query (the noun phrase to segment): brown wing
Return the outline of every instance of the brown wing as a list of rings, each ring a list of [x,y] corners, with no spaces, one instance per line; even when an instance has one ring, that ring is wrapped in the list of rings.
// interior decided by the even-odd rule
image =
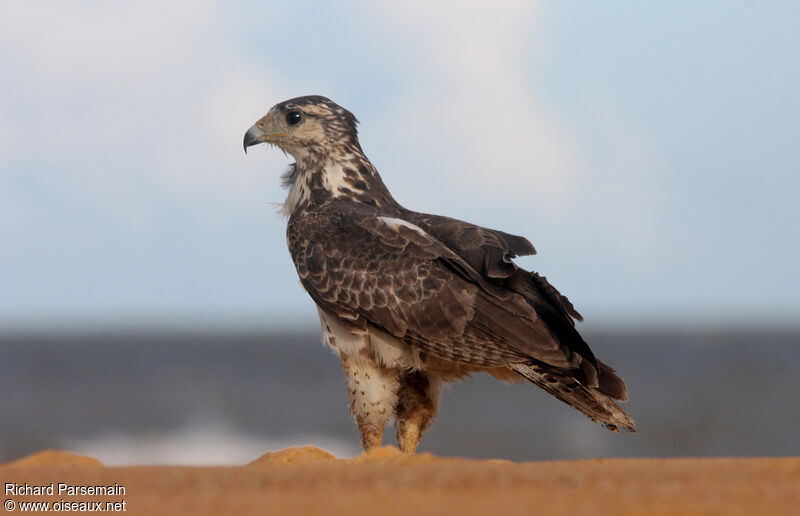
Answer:
[[[574,319],[583,322],[583,318],[577,311],[567,297],[562,294],[542,276],[535,272],[528,272],[516,266],[512,260],[516,257],[536,254],[535,248],[526,238],[486,228],[448,217],[410,212],[406,212],[403,217],[411,221],[452,249],[486,278],[495,279],[535,302],[534,308],[541,308],[541,304],[545,303],[560,313],[570,324],[574,325]]]
[[[587,385],[596,386],[606,392],[614,392],[614,379],[610,376],[604,378],[597,373],[602,369],[591,350],[575,328],[575,320],[583,320],[582,316],[575,310],[571,302],[549,283],[545,277],[518,267],[512,260],[517,256],[535,254],[534,246],[525,238],[446,217],[405,211],[403,217],[418,225],[465,260],[488,282],[505,290],[519,294],[537,314],[560,344],[583,357],[580,375]]]
[[[575,368],[582,362],[581,356],[557,338],[524,297],[515,292],[487,282],[473,266],[436,238],[407,224],[392,222],[351,205],[332,205],[289,221],[288,236],[291,253],[304,287],[315,301],[325,310],[352,319],[362,318],[424,351],[446,359],[484,366],[508,364],[533,359],[558,367]]]
[[[477,271],[487,278],[505,278],[517,269],[512,260],[515,256],[536,255],[536,250],[526,238],[478,226],[459,220],[441,216],[409,212],[402,214],[406,218],[452,249]]]

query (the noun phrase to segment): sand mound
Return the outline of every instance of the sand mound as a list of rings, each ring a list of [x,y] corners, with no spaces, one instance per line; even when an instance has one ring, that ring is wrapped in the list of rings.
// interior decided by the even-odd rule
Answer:
[[[397,448],[392,446],[379,447],[362,453],[351,459],[337,459],[333,454],[314,446],[299,446],[273,452],[269,452],[248,464],[248,466],[300,465],[308,465],[322,462],[335,461],[342,463],[375,463],[408,464],[422,463],[448,460],[436,457],[429,453],[423,453],[412,456],[406,455]],[[502,461],[510,464],[510,461]]]
[[[348,461],[355,464],[362,463],[377,463],[406,464],[421,463],[437,461],[443,461],[447,459],[438,458],[429,453],[423,453],[411,456],[405,454],[397,448],[392,446],[382,446],[362,453]]]
[[[54,450],[45,450],[21,458],[5,465],[13,467],[97,467],[102,466],[101,462],[93,458],[75,454],[70,452]]]
[[[306,465],[321,462],[336,460],[334,455],[322,449],[312,446],[303,446],[301,447],[294,447],[275,452],[269,452],[248,464],[248,466],[287,465]]]

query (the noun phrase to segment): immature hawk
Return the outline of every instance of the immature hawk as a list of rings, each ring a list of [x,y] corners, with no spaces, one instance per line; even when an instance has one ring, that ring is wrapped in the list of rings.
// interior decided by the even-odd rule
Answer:
[[[614,432],[623,429],[634,432],[634,421],[611,400],[627,400],[626,384],[612,369],[597,359],[574,327],[581,314],[541,275],[521,269],[511,259],[536,253],[528,239],[445,217],[406,210],[394,199],[359,145],[355,115],[322,96],[305,96],[279,103],[245,133],[244,148],[267,141],[296,158],[283,177],[289,192],[282,211],[288,216],[287,243],[302,284],[318,306],[324,341],[338,354],[346,379],[350,404],[365,450],[380,445],[385,425],[392,415],[396,419],[397,439],[402,451],[413,454],[421,436],[436,415],[442,386],[479,371],[509,382],[525,378]]]

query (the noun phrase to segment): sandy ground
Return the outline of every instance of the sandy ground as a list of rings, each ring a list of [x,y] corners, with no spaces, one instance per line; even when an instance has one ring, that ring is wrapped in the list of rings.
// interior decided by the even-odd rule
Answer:
[[[472,514],[489,515],[572,514],[637,514],[660,515],[691,514],[800,514],[800,458],[688,459],[615,459],[528,463],[439,458],[425,453],[412,458],[403,456],[396,448],[385,447],[349,460],[340,460],[318,448],[302,447],[267,454],[248,465],[235,467],[105,467],[96,460],[63,452],[46,451],[0,466],[0,478],[5,486],[6,511],[13,501],[12,512],[21,512],[20,501],[102,502],[125,502],[126,514],[249,514],[367,515]],[[125,487],[125,495],[77,496],[58,493],[59,483],[86,486],[118,484]],[[54,496],[9,494],[8,483],[32,486],[54,484]]]

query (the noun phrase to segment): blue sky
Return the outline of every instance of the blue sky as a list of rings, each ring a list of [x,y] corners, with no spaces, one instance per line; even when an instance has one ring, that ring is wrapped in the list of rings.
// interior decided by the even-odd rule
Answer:
[[[353,111],[361,121],[361,143],[399,201],[409,208],[453,216],[529,237],[540,253],[519,262],[548,276],[595,325],[690,324],[795,324],[800,314],[800,289],[794,268],[800,260],[799,204],[800,130],[800,4],[792,2],[502,2],[488,10],[483,2],[354,2],[345,7],[313,2],[200,2],[19,2],[0,5],[0,209],[0,323],[4,327],[125,324],[238,325],[316,324],[314,306],[300,288],[285,246],[284,223],[272,204],[284,198],[277,178],[289,161],[279,152],[259,147],[245,157],[241,150],[242,133],[274,103],[300,94],[323,93]]]

